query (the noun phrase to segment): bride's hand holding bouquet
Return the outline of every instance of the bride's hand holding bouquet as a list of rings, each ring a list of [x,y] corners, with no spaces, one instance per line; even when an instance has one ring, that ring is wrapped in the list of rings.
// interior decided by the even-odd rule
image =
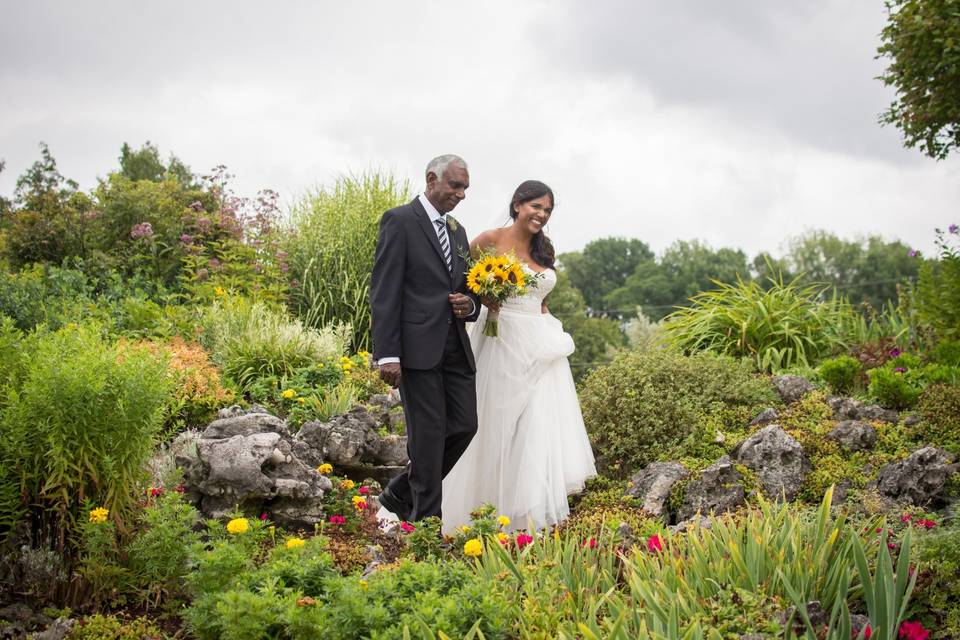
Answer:
[[[481,252],[475,257],[468,260],[467,281],[468,288],[480,297],[489,310],[483,330],[484,336],[493,337],[498,336],[498,318],[500,305],[510,298],[524,295],[529,288],[536,286],[537,274],[525,274],[521,261],[512,253],[498,255],[489,249]]]

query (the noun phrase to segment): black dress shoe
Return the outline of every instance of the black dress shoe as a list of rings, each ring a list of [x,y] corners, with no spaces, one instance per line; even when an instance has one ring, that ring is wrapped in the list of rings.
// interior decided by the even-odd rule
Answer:
[[[408,507],[390,492],[388,488],[384,488],[378,497],[379,504],[398,517],[402,521],[409,521],[411,508]]]

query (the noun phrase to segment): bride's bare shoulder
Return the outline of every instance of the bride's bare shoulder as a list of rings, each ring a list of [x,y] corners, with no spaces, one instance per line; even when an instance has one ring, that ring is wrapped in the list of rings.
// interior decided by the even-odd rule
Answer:
[[[486,248],[492,246],[496,246],[500,235],[501,229],[488,229],[477,235],[471,242],[471,247]]]

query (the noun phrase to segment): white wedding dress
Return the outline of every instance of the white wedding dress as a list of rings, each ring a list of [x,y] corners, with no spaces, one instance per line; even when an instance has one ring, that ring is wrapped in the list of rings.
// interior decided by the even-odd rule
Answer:
[[[569,514],[567,495],[581,490],[586,480],[596,474],[592,450],[585,429],[567,357],[575,350],[573,340],[554,316],[540,312],[542,301],[556,285],[556,273],[549,268],[525,295],[505,301],[499,313],[499,336],[490,338],[482,334],[488,311],[485,307],[468,331],[477,366],[478,430],[467,450],[444,480],[442,490],[443,531],[450,532],[471,521],[470,512],[488,502],[511,519],[510,530],[550,526],[564,520]]]

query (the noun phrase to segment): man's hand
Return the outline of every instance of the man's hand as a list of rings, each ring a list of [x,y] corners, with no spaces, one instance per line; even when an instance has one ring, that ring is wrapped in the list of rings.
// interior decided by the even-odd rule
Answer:
[[[450,293],[448,298],[456,318],[465,318],[470,315],[473,308],[473,301],[467,296],[461,293]]]
[[[389,363],[385,363],[379,366],[379,374],[382,380],[392,387],[399,387],[401,376],[401,367],[400,363],[393,362]]]

